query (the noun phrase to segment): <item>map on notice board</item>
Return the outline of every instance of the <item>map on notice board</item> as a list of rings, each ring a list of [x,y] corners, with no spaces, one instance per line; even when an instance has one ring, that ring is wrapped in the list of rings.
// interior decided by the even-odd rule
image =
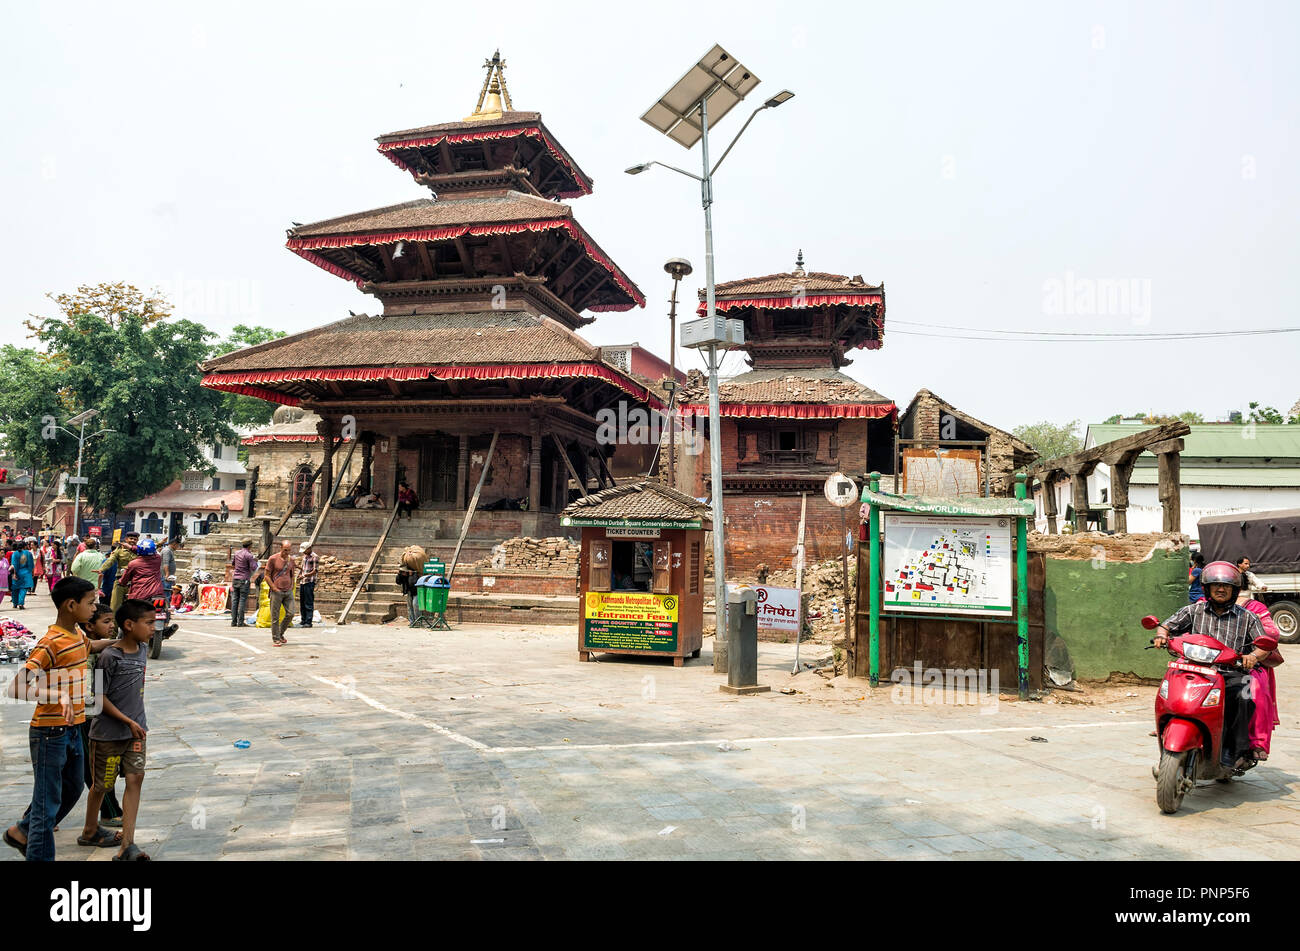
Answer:
[[[882,608],[887,611],[986,614],[1012,616],[1012,552],[1011,537],[1012,517],[973,518],[884,513],[884,528]]]
[[[983,496],[980,467],[981,454],[979,450],[953,450],[903,449],[903,493],[909,495],[964,496]]]

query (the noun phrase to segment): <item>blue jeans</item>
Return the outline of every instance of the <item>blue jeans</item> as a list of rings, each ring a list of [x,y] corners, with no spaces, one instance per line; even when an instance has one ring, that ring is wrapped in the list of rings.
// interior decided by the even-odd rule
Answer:
[[[29,727],[29,742],[34,778],[33,794],[29,808],[17,825],[27,838],[27,861],[53,861],[55,857],[54,829],[76,806],[84,789],[85,773],[80,733],[77,726]]]

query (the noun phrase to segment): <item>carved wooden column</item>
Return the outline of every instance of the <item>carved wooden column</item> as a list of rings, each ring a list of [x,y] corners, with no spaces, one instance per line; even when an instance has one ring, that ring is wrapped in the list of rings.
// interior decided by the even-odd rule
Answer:
[[[323,507],[333,485],[334,476],[333,469],[335,421],[333,417],[324,416],[317,425],[317,431],[323,443],[324,453],[320,473],[320,484],[325,487],[316,494],[317,503],[314,509],[319,513]]]
[[[1129,503],[1129,488],[1132,471],[1141,450],[1131,450],[1102,457],[1102,461],[1111,468],[1111,502],[1115,515],[1115,532],[1120,533],[1127,533],[1127,510]]]
[[[1163,532],[1181,532],[1180,455],[1184,445],[1184,441],[1180,438],[1149,445],[1148,450],[1156,454],[1158,466],[1158,494],[1163,508]]]
[[[1056,489],[1056,484],[1059,480],[1059,470],[1041,471],[1038,477],[1044,491],[1044,512],[1048,525],[1048,533],[1053,534],[1058,534],[1058,507]]]
[[[540,511],[542,467],[541,459],[542,439],[542,420],[535,416],[530,419],[530,442],[528,488],[528,501],[529,511],[535,513]]]
[[[1086,532],[1089,504],[1088,497],[1087,476],[1095,465],[1081,464],[1074,464],[1069,466],[1064,471],[1071,477],[1071,501],[1074,511],[1074,524],[1076,533]]]
[[[457,469],[456,506],[457,510],[464,510],[467,504],[466,495],[466,487],[469,465],[469,436],[462,432],[458,437],[459,441]]]

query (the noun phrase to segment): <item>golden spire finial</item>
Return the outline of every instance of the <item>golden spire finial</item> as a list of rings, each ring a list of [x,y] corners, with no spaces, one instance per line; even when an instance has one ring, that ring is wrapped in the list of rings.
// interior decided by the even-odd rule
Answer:
[[[492,59],[485,60],[484,67],[487,71],[474,112],[464,121],[476,121],[498,119],[502,118],[503,112],[513,110],[504,75],[505,62],[500,56],[499,49],[494,52]]]

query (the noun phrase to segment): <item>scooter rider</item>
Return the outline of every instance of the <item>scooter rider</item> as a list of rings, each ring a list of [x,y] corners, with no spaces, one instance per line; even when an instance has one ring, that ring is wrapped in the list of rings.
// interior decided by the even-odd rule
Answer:
[[[1208,599],[1184,606],[1158,627],[1153,642],[1156,647],[1165,648],[1170,636],[1190,633],[1210,636],[1242,656],[1242,668],[1219,665],[1225,684],[1225,718],[1221,762],[1225,767],[1243,769],[1253,765],[1249,732],[1253,711],[1253,703],[1246,688],[1250,681],[1247,672],[1270,653],[1254,646],[1255,640],[1265,635],[1258,617],[1235,603],[1241,588],[1241,577],[1235,566],[1228,562],[1216,561],[1204,567],[1200,578]]]

